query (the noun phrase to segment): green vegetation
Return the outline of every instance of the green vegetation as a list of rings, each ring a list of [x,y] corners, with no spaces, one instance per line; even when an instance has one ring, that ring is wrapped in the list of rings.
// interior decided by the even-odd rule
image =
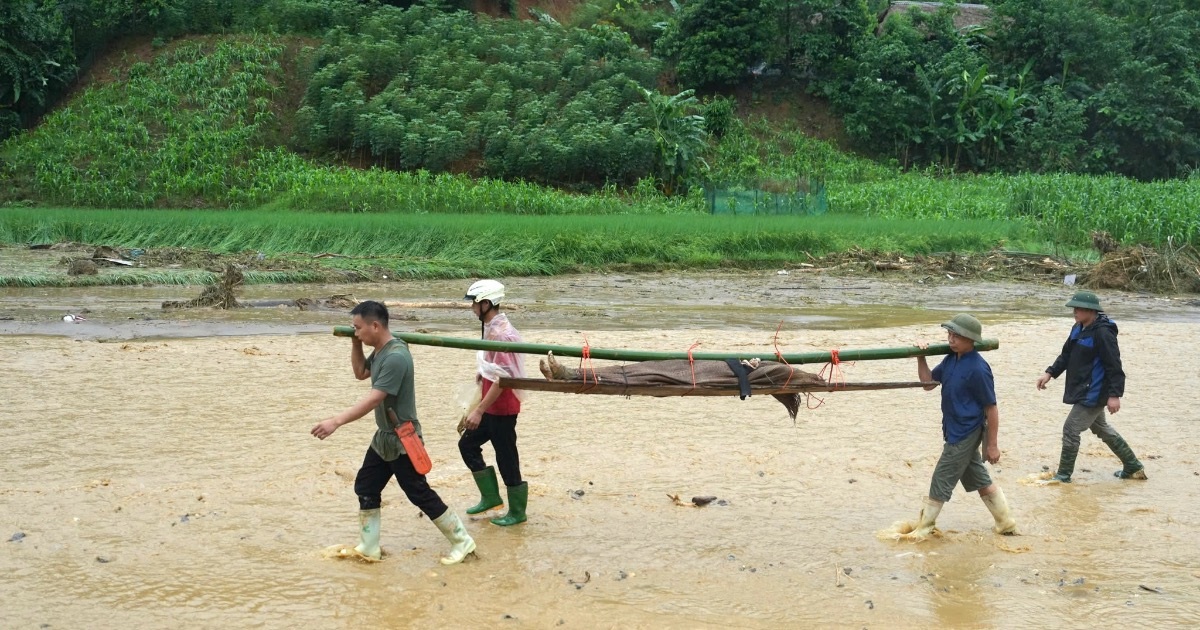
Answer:
[[[62,97],[82,66],[86,66],[95,54],[113,37],[137,31],[157,14],[166,0],[85,0],[23,1],[6,2],[0,14],[0,141],[30,124]]]
[[[317,165],[280,146],[270,146],[284,124],[276,109],[286,82],[280,63],[287,47],[281,39],[259,38],[185,40],[167,47],[150,63],[133,63],[119,81],[88,89],[68,106],[49,116],[40,128],[2,145],[3,172],[15,185],[0,192],[0,200],[19,201],[26,198],[75,206],[144,207],[200,206],[331,212],[577,215],[642,214],[697,214],[705,212],[698,186],[687,197],[665,197],[657,191],[655,181],[678,186],[699,161],[699,119],[686,115],[686,94],[671,98],[650,92],[651,111],[674,110],[653,117],[663,164],[677,165],[625,191],[611,185],[590,195],[573,194],[529,183],[415,171],[360,170]],[[716,183],[764,183],[774,188],[807,189],[809,179],[825,183],[833,213],[869,217],[1009,220],[1024,225],[1037,240],[1078,248],[1086,247],[1092,230],[1104,230],[1125,243],[1200,242],[1200,224],[1195,220],[1200,180],[1140,183],[1118,177],[969,175],[935,176],[901,170],[837,151],[832,145],[756,118],[744,124],[735,118],[725,122],[724,135],[712,145],[708,178]]]
[[[1175,244],[1200,244],[1200,178],[1144,183],[1116,176],[1058,175],[982,175],[905,171],[837,151],[832,145],[759,119],[735,126],[716,145],[710,178],[720,182],[802,182],[808,178],[825,183],[831,213],[885,218],[976,219],[1007,221],[1023,224],[1038,241],[1057,243],[1068,248],[1087,249],[1093,231],[1107,231],[1120,242],[1165,245],[1169,237]]]
[[[87,242],[130,248],[181,247],[206,248],[225,253],[258,251],[268,255],[295,252],[342,254],[359,258],[332,258],[326,263],[351,269],[357,266],[386,267],[397,277],[465,277],[475,275],[540,275],[613,268],[660,269],[668,268],[765,267],[809,261],[809,257],[858,247],[899,252],[983,251],[1024,238],[1022,226],[1000,221],[964,221],[948,224],[938,221],[869,219],[853,217],[762,217],[752,221],[702,215],[683,221],[667,216],[589,216],[497,217],[493,215],[346,215],[278,212],[0,209],[0,243]]]
[[[653,87],[660,64],[634,45],[624,32],[609,26],[567,30],[534,22],[480,18],[465,12],[445,13],[429,7],[415,6],[406,11],[384,6],[362,22],[357,33],[335,28],[316,53],[316,66],[298,114],[298,134],[307,150],[319,151],[364,152],[384,168],[444,170],[562,185],[632,184],[652,172],[655,157],[654,140],[649,132],[650,116],[643,102],[643,88]]]
[[[859,146],[911,165],[937,164],[955,170],[1003,172],[1060,172],[1125,175],[1142,180],[1187,177],[1200,165],[1200,7],[1187,0],[1085,0],[1067,3],[1050,0],[1007,0],[993,3],[992,17],[977,27],[957,28],[952,4],[933,15],[912,11],[888,19],[880,36],[869,34],[855,39],[853,54],[834,60],[819,71],[816,85],[845,115],[846,130]]]
[[[419,212],[554,214],[678,213],[702,211],[698,199],[668,199],[643,186],[621,195],[612,185],[592,195],[576,195],[527,183],[473,178],[457,175],[350,169],[318,166],[281,147],[271,146],[284,122],[276,111],[285,81],[280,63],[286,47],[278,38],[258,38],[185,40],[167,48],[150,63],[133,63],[119,80],[86,90],[68,106],[50,115],[38,129],[0,145],[0,174],[14,185],[0,189],[0,202],[33,199],[52,204],[99,207],[275,207],[301,210],[363,212],[382,211]]]
[[[7,195],[36,197],[52,203],[105,207],[192,206],[197,199],[240,206],[259,202],[266,196],[259,176],[278,168],[285,156],[261,147],[278,121],[272,100],[282,80],[279,59],[283,46],[272,40],[256,38],[208,43],[187,41],[157,56],[153,63],[135,62],[121,80],[89,89],[69,106],[51,114],[39,128],[0,147],[4,169],[16,185]]]
[[[778,16],[772,3],[755,0],[701,0],[684,4],[677,18],[670,22],[666,31],[658,42],[659,53],[676,59],[676,67],[681,83],[698,88],[721,88],[736,85],[742,81],[748,68],[764,60],[771,51],[778,34],[776,20]]]
[[[179,246],[276,252],[317,251],[386,257],[399,276],[545,273],[620,266],[774,265],[851,247],[904,251],[989,249],[1002,242],[1030,248],[1086,249],[1094,231],[1106,231],[1123,244],[1200,244],[1200,56],[1200,10],[1181,0],[1005,0],[992,6],[997,19],[980,28],[955,26],[953,8],[890,17],[877,36],[878,0],[688,0],[679,12],[658,1],[583,0],[568,19],[498,20],[453,9],[460,3],[424,3],[405,9],[351,0],[262,0],[234,3],[207,0],[26,1],[0,19],[0,136],[29,123],[51,105],[97,48],[123,33],[145,36],[132,58],[44,117],[38,127],[0,143],[0,204],[88,207],[237,209],[240,213],[0,211],[0,241],[77,240],[145,247]],[[746,114],[768,87],[783,98],[801,88],[824,96],[845,118],[845,131],[858,147],[883,161],[847,154],[787,123]],[[828,218],[706,218],[702,185],[793,193],[825,189]],[[737,99],[710,92],[695,99],[692,89],[737,90]]]
[[[29,274],[9,276],[0,276],[0,287],[70,287],[163,285],[207,285],[215,283],[222,274],[206,271],[184,270],[133,271],[122,269],[96,275],[71,276],[61,275]],[[288,270],[264,272],[249,271],[243,272],[245,284],[272,284],[332,281],[345,281],[346,277],[335,277],[328,273],[310,270]]]
[[[877,31],[877,19],[890,3],[874,0],[692,0],[672,19],[654,51],[670,58],[683,88],[725,88],[768,83],[805,89],[826,97],[844,117],[845,131],[860,149],[896,160],[905,167],[940,166],[957,172],[1059,172],[1124,175],[1144,180],[1187,177],[1200,166],[1200,7],[1190,0],[999,0],[969,9],[971,19],[956,23],[960,9],[950,2],[933,14],[917,9],[891,14]]]

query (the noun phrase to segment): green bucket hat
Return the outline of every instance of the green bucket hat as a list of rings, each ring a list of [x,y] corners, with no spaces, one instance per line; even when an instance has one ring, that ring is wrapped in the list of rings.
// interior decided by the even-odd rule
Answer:
[[[1102,309],[1098,298],[1094,293],[1086,291],[1080,291],[1075,293],[1072,299],[1066,303],[1067,307],[1088,309],[1096,311],[1101,311]]]
[[[972,340],[978,342],[982,340],[982,327],[980,322],[974,317],[968,314],[958,314],[940,326],[958,335]]]

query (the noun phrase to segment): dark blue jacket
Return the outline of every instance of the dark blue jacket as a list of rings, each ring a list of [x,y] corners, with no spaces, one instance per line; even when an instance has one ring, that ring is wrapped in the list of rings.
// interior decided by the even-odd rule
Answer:
[[[1078,324],[1074,325],[1060,355],[1045,371],[1055,378],[1066,371],[1067,375],[1064,387],[1064,403],[1093,407],[1105,404],[1109,397],[1123,397],[1125,381],[1117,339],[1118,325],[1101,312],[1092,324],[1084,328]]]

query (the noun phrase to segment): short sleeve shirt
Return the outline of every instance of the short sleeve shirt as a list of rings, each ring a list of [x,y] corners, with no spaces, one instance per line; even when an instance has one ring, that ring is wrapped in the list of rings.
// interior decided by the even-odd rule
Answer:
[[[407,453],[395,432],[396,425],[388,418],[387,409],[392,408],[401,422],[411,421],[417,433],[421,436],[421,427],[416,414],[413,361],[407,343],[395,338],[370,355],[366,361],[373,389],[385,392],[386,398],[374,410],[377,429],[370,445],[383,460],[392,461]]]
[[[996,404],[994,380],[990,366],[977,351],[972,350],[960,357],[953,353],[946,356],[940,364],[932,370],[932,379],[942,384],[941,394],[942,423],[944,440],[950,444],[959,443],[985,422],[985,408]]]

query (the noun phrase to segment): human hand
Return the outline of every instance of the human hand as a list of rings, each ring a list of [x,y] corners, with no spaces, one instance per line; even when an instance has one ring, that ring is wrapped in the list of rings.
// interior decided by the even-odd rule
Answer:
[[[1036,388],[1039,390],[1045,390],[1047,384],[1052,378],[1050,374],[1046,372],[1043,372],[1036,381]]]
[[[334,418],[329,418],[314,426],[310,433],[315,437],[321,440],[323,440],[334,433],[339,425]]]
[[[1110,397],[1107,402],[1106,408],[1110,414],[1114,414],[1119,411],[1121,406],[1120,402],[1120,398],[1116,397]]]
[[[465,431],[472,431],[479,427],[482,417],[482,411],[474,408],[465,418],[462,424]]]
[[[991,464],[995,465],[1000,461],[1001,455],[1000,451],[997,445],[991,444],[986,447],[986,461]]]
[[[926,341],[919,341],[915,344],[919,349],[923,350],[928,349],[929,343]]]

